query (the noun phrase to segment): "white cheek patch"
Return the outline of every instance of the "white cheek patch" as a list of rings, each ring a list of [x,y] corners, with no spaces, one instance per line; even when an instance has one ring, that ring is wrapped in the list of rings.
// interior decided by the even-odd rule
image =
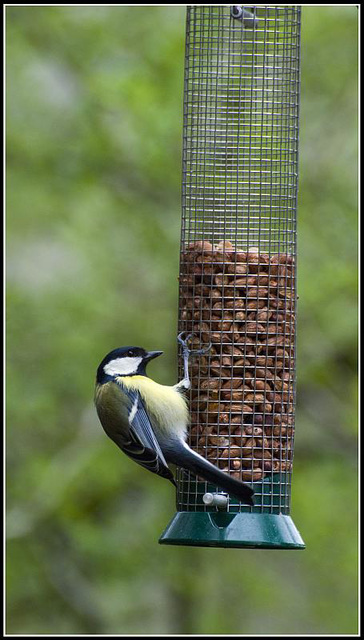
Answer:
[[[111,361],[104,366],[104,372],[108,375],[112,376],[119,375],[130,375],[136,373],[138,368],[142,361],[142,357],[125,357],[123,358],[118,358]]]

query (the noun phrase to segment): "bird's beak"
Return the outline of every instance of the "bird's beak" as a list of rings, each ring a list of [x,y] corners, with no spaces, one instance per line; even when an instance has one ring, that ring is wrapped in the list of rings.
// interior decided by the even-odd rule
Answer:
[[[149,351],[144,358],[144,361],[147,362],[163,354],[163,351]]]

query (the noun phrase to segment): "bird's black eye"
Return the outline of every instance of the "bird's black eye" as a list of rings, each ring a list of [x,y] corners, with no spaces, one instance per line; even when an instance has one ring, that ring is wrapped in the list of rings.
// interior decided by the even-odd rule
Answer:
[[[127,353],[127,355],[132,357],[134,354],[133,350],[129,350]]]

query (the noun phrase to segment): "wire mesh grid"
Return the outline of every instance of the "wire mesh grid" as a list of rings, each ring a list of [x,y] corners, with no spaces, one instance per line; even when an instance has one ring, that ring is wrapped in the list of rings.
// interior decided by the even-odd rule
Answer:
[[[191,363],[190,422],[189,445],[223,470],[254,486],[256,506],[252,510],[270,513],[289,513],[294,430],[295,383],[296,273],[296,224],[298,152],[300,22],[300,8],[296,6],[247,6],[197,6],[187,8],[183,143],[182,218],[179,309],[179,331],[193,332],[193,346],[212,343],[211,351]],[[178,469],[177,506],[179,510],[208,510],[201,499],[208,487],[203,480]],[[244,511],[252,509],[230,498],[229,511]],[[240,10],[243,19],[234,17]]]

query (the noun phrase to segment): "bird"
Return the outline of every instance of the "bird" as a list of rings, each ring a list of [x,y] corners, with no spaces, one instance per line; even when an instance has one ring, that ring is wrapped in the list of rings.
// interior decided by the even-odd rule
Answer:
[[[164,351],[148,351],[141,347],[127,346],[117,348],[109,352],[103,359],[97,369],[94,400],[98,417],[105,432],[126,455],[143,467],[177,485],[169,464],[175,465],[193,473],[231,495],[243,503],[254,506],[253,489],[245,483],[234,478],[217,467],[187,445],[186,441],[189,421],[189,413],[186,392],[190,387],[188,366],[190,356],[205,353],[208,349],[192,350],[187,346],[191,335],[184,338],[183,332],[177,336],[182,348],[184,367],[184,378],[173,386],[159,384],[147,375],[146,366],[154,359],[162,355]]]

